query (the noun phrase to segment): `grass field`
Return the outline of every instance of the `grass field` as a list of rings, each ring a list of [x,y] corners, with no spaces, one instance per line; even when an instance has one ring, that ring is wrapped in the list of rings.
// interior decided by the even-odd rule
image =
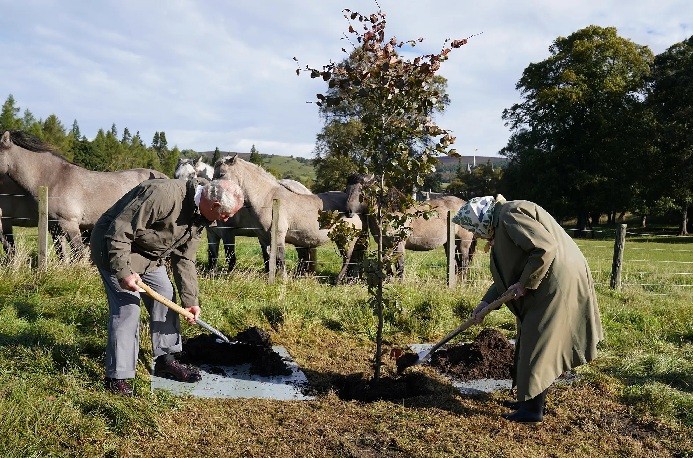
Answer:
[[[597,360],[579,370],[580,379],[570,385],[555,385],[549,392],[546,419],[538,428],[511,424],[499,418],[507,391],[479,397],[460,396],[441,375],[424,366],[417,367],[439,388],[439,394],[390,402],[363,403],[341,400],[334,384],[352,373],[370,373],[375,325],[364,284],[332,286],[340,262],[333,247],[320,248],[318,275],[268,285],[261,271],[259,248],[255,240],[239,239],[239,268],[231,275],[220,270],[200,278],[204,319],[230,336],[253,324],[268,330],[276,344],[285,346],[308,377],[318,397],[313,401],[219,400],[183,398],[149,390],[150,345],[143,338],[134,399],[124,399],[107,394],[102,387],[102,362],[106,333],[106,302],[96,270],[84,261],[68,266],[52,260],[43,272],[29,268],[35,256],[31,229],[20,232],[20,256],[3,262],[0,278],[0,455],[8,457],[49,456],[203,456],[500,457],[621,457],[691,457],[693,446],[693,238],[633,236],[626,240],[622,291],[608,288],[614,240],[577,239],[594,273],[606,337]],[[459,324],[476,304],[490,282],[487,257],[480,248],[470,273],[470,281],[453,289],[445,288],[444,252],[408,253],[405,281],[389,284],[388,291],[396,304],[386,312],[386,347],[437,340]],[[515,318],[505,309],[492,313],[483,324],[513,336]],[[483,328],[476,325],[461,337],[469,341]],[[193,336],[201,330],[183,324],[184,335]],[[394,375],[394,362],[386,359],[385,374]],[[295,263],[295,251],[289,248],[289,270]],[[205,261],[206,254],[200,249],[199,262]],[[143,315],[143,336],[148,327]]]

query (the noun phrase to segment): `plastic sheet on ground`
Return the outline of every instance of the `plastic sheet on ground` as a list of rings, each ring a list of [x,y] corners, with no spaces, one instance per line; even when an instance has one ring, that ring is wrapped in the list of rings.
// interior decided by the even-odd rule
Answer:
[[[291,370],[291,375],[267,376],[262,376],[250,373],[250,364],[245,364],[234,366],[224,366],[204,364],[200,366],[201,380],[195,383],[183,383],[151,375],[151,390],[166,390],[179,395],[186,395],[203,398],[256,398],[282,400],[308,400],[314,398],[303,394],[303,390],[309,385],[305,375],[282,346],[275,346],[271,348],[284,359]]]

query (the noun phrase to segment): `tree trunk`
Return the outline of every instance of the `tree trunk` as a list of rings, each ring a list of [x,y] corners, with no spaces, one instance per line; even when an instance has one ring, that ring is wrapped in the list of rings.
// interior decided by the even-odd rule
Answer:
[[[588,222],[588,213],[585,211],[579,211],[577,218],[576,228],[576,232],[575,237],[583,237],[585,233],[584,231],[586,230]]]
[[[683,235],[688,235],[688,210],[689,204],[685,202],[682,206],[682,223],[681,228],[680,235],[685,236]]]
[[[382,342],[384,322],[383,278],[384,280],[383,263],[383,223],[382,210],[384,198],[382,191],[384,183],[383,177],[381,174],[380,183],[380,193],[378,197],[377,219],[379,223],[378,225],[377,270],[378,277],[376,295],[375,299],[376,303],[377,322],[376,341],[376,349],[374,361],[374,372],[373,379],[376,384],[380,377],[382,362]]]

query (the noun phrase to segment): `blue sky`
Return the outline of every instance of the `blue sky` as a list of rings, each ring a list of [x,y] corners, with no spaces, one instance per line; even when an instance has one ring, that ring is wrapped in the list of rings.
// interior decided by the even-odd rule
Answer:
[[[39,119],[55,113],[68,130],[76,118],[83,134],[92,139],[99,128],[109,129],[114,122],[120,135],[125,127],[150,144],[155,131],[165,131],[170,147],[248,152],[253,144],[261,153],[311,157],[316,135],[323,126],[314,103],[315,94],[326,90],[323,82],[295,73],[298,64],[316,67],[345,58],[341,48],[349,45],[342,38],[348,26],[341,11],[346,8],[367,14],[382,9],[387,15],[386,35],[405,40],[423,37],[425,42],[413,50],[420,54],[439,51],[446,38],[462,38],[481,33],[460,49],[454,51],[439,73],[447,78],[451,104],[437,122],[441,127],[452,130],[458,139],[454,147],[463,155],[497,155],[510,135],[501,118],[502,110],[521,100],[515,86],[527,64],[547,59],[552,41],[589,25],[616,26],[619,35],[660,53],[673,44],[693,35],[693,2],[689,0],[534,0],[528,1],[468,0],[343,0],[204,0],[98,0],[0,0],[0,100],[12,94],[21,110],[28,109]]]

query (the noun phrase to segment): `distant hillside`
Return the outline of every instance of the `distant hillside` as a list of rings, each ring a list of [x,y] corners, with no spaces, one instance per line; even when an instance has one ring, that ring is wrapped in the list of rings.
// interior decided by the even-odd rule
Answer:
[[[315,172],[312,159],[308,159],[300,157],[260,154],[265,161],[264,168],[281,178],[290,178],[299,181],[310,188],[315,179]],[[507,159],[503,157],[487,156],[469,156],[453,157],[446,156],[440,157],[436,170],[442,174],[443,182],[449,182],[456,173],[459,168],[467,168],[489,163],[502,167],[507,163]],[[236,154],[241,158],[245,160],[249,159],[250,153],[241,153],[221,151],[221,156]],[[205,151],[198,153],[206,157],[206,162],[210,163],[215,151]]]
[[[287,156],[263,154],[259,154],[265,162],[262,167],[280,178],[290,178],[298,181],[310,188],[315,180],[315,172],[312,160],[300,157]],[[224,151],[220,151],[221,157],[236,154],[241,158],[248,161],[251,153],[240,153]],[[211,164],[214,155],[214,151],[206,151],[198,153],[204,157],[206,162]]]

